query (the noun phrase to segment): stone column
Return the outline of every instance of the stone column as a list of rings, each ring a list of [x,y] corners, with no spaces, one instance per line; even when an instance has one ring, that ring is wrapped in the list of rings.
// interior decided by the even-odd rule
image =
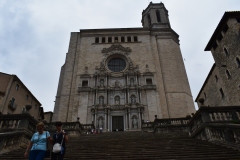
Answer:
[[[132,127],[131,122],[132,124],[131,119],[131,109],[129,107],[129,118],[128,116],[129,120],[129,130],[132,128],[131,125]]]
[[[95,116],[95,123],[94,124],[97,129],[97,110],[96,109],[94,110]]]
[[[139,107],[138,110],[138,128],[141,128],[141,111]]]
[[[127,112],[128,114],[127,110],[129,109],[126,109],[125,112],[125,119],[126,123],[125,127],[126,125],[126,130],[128,130],[128,119]]]
[[[110,131],[110,109],[108,109],[108,131]]]
[[[106,130],[107,124],[107,109],[105,109],[104,116],[105,121],[104,122],[104,130]]]

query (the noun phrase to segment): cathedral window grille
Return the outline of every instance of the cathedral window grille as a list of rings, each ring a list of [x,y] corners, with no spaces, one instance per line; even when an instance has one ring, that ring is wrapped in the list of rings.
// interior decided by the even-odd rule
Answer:
[[[121,38],[121,42],[125,42],[125,37],[123,35]]]
[[[136,103],[136,99],[135,95],[133,95],[129,98],[131,98],[131,104],[135,104]]]
[[[95,39],[95,43],[99,43],[99,37],[96,37]]]
[[[227,24],[226,24],[223,29],[223,32],[226,33],[229,28]]]
[[[215,77],[216,83],[218,80],[218,76],[216,74]]]
[[[134,36],[134,42],[137,42],[138,40],[137,36]]]
[[[131,42],[131,37],[129,35],[127,38],[127,42]]]
[[[82,81],[82,87],[88,87],[88,81],[84,80],[86,81]]]
[[[221,87],[220,90],[220,91],[222,98],[224,97],[224,93]]]
[[[114,100],[115,98],[115,105],[120,105],[120,97],[119,96],[115,96]]]
[[[106,42],[105,37],[102,37],[102,43],[105,43]]]
[[[227,57],[229,54],[228,50],[224,47],[224,52]]]
[[[240,61],[238,57],[236,57],[236,62],[239,69],[240,67]]]
[[[99,104],[102,105],[104,104],[104,98],[105,97],[101,96],[99,98]]]
[[[112,37],[108,37],[108,42],[111,43],[112,41]]]
[[[119,58],[113,58],[115,59],[111,59],[108,63],[108,67],[111,71],[115,72],[119,72],[125,69],[126,67],[126,63],[123,59]]]
[[[114,38],[115,42],[118,42],[118,37],[116,37]]]
[[[148,78],[150,79],[146,79],[146,84],[148,85],[152,85],[152,79]]]
[[[228,70],[226,70],[226,74],[228,79],[232,78],[231,77],[231,76]]]
[[[157,21],[160,22],[161,22],[160,14],[159,10],[156,10]]]

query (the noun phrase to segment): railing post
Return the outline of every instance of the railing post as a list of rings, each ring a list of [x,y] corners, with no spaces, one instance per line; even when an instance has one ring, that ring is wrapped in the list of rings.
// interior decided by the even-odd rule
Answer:
[[[239,120],[239,118],[236,112],[236,110],[232,110],[232,114],[233,120]]]
[[[201,114],[201,116],[203,123],[208,122],[212,121],[210,119],[209,112],[207,111],[203,111]]]

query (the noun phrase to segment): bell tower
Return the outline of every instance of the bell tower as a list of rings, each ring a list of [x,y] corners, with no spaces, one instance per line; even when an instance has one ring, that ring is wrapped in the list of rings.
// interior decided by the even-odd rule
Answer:
[[[168,16],[168,10],[167,10],[162,2],[160,3],[154,3],[150,2],[150,3],[146,9],[142,11],[142,18],[141,23],[142,21],[142,26],[145,28],[171,28]]]

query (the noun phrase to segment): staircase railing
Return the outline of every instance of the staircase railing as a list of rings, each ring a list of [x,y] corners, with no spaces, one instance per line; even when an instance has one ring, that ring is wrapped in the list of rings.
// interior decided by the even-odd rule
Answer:
[[[201,107],[196,113],[190,121],[189,124],[189,136],[192,137],[204,140],[219,142],[230,143],[238,145],[240,145],[240,106],[228,106],[226,107]]]

